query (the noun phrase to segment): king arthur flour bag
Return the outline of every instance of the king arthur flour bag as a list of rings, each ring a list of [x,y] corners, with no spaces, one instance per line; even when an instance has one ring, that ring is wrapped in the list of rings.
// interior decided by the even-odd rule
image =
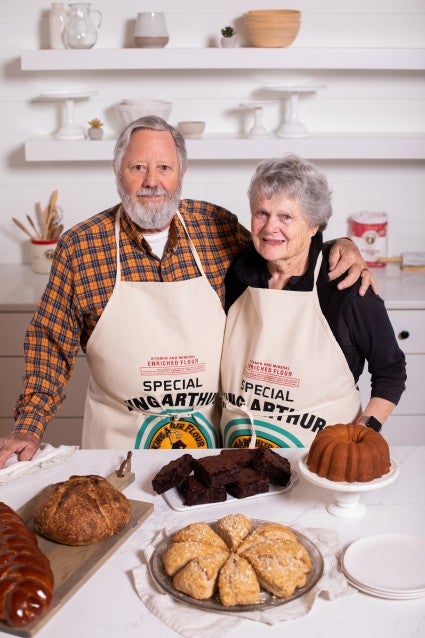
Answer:
[[[387,233],[388,221],[386,212],[369,212],[363,211],[352,215],[350,219],[351,223],[351,228],[350,237],[356,244],[367,265],[374,267],[382,267],[386,264],[377,261],[381,258],[386,257],[387,253]]]

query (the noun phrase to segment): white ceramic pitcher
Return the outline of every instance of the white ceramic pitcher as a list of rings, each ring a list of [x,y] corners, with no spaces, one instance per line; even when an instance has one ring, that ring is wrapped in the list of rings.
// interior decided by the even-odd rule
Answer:
[[[68,15],[63,37],[67,48],[76,49],[81,49],[92,48],[95,44],[97,40],[97,33],[102,21],[102,15],[100,11],[90,9],[92,3],[70,3]]]

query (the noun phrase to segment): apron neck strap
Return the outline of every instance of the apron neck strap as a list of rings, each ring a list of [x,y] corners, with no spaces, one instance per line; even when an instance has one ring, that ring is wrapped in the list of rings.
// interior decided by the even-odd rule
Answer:
[[[176,214],[182,225],[184,229],[189,242],[194,259],[199,270],[201,275],[205,278],[205,273],[199,256],[197,251],[192,241],[188,231],[187,227],[183,218],[180,212],[176,209]]]
[[[121,281],[121,272],[120,249],[120,229],[121,205],[117,212],[115,222],[115,229],[116,251],[116,282]]]
[[[314,271],[314,288],[316,285],[321,266],[323,257],[322,255],[322,251],[320,251],[319,255],[318,255]]]

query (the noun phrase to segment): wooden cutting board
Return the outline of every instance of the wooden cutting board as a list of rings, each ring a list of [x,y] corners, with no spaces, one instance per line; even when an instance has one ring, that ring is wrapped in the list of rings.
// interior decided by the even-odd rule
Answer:
[[[37,535],[39,547],[43,552],[49,558],[55,581],[53,600],[48,612],[37,621],[22,628],[9,627],[6,623],[0,621],[0,631],[17,636],[29,637],[35,635],[66,602],[117,549],[134,531],[142,522],[152,514],[154,508],[152,503],[130,500],[131,508],[131,517],[125,528],[115,535],[92,545],[78,547],[62,545],[49,540]],[[127,471],[119,478],[117,471],[105,478],[118,489],[122,490],[134,480],[134,473]],[[35,502],[40,497],[39,493],[18,511],[28,526],[33,527],[32,518]]]

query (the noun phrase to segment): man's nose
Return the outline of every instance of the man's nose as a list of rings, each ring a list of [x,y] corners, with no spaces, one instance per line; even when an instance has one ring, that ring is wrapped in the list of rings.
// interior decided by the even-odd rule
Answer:
[[[143,186],[152,188],[153,187],[157,186],[159,182],[157,173],[155,169],[148,168],[145,173],[143,181]]]

